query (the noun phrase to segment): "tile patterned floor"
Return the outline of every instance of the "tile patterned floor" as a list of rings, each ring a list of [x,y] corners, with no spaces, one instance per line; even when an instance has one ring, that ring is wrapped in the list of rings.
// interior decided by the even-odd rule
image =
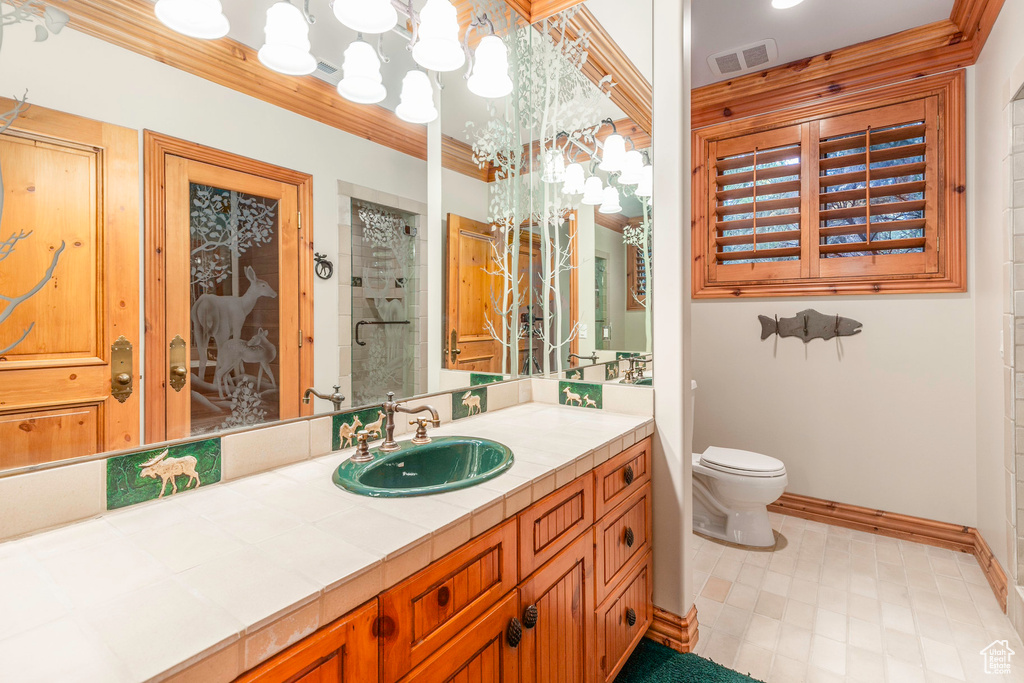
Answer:
[[[974,557],[966,554],[773,514],[772,526],[783,535],[786,545],[773,552],[746,551],[697,537],[693,557],[700,637],[695,653],[769,683],[865,682],[918,683],[1024,681],[1024,646],[1000,608]],[[1017,654],[1009,676],[986,675],[980,650],[993,641],[1006,639]]]

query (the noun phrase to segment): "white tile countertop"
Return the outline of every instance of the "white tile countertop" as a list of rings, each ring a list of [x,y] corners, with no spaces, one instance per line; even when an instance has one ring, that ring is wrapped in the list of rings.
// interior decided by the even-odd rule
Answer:
[[[250,477],[103,514],[97,518],[0,545],[0,682],[193,680],[228,681],[347,612],[599,464],[653,431],[652,418],[538,403],[529,403],[444,425],[430,434],[487,437],[511,447],[516,460],[510,471],[478,486],[438,495],[400,499],[370,499],[338,489],[330,479],[335,468],[352,453],[351,449]]]

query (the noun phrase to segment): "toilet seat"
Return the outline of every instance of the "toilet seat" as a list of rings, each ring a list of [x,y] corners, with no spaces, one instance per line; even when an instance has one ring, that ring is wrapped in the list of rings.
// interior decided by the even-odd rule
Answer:
[[[717,447],[711,446],[699,457],[699,463],[709,469],[724,473],[743,476],[765,478],[785,476],[786,472],[784,463],[777,459],[763,454],[736,449]]]

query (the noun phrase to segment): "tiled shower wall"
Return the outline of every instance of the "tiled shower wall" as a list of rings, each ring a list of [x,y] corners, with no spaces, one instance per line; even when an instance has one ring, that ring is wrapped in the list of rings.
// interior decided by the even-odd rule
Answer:
[[[427,207],[425,203],[342,181],[338,181],[339,222],[339,248],[337,273],[339,290],[339,386],[346,397],[345,406],[352,406],[353,328],[353,262],[353,241],[352,199],[367,201],[394,208],[420,217],[417,235],[417,272],[415,278],[420,284],[413,308],[416,312],[418,337],[414,348],[416,373],[415,384],[415,394],[426,393],[427,366],[424,360],[427,356],[426,315],[426,292],[427,232],[421,221],[426,215]]]

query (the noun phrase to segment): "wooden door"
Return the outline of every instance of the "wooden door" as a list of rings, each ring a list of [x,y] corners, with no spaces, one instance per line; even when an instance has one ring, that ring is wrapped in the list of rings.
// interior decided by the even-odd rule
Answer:
[[[138,132],[36,106],[24,110],[0,138],[0,166],[2,195],[0,226],[0,470],[138,446],[140,437],[138,249],[139,237]],[[112,372],[112,345],[123,336],[129,360]],[[10,111],[17,103],[0,97],[0,111]],[[122,401],[113,396],[114,388],[123,389]]]
[[[378,680],[378,653],[377,640],[374,630],[377,617],[377,600],[370,602],[320,630],[237,679],[236,683],[364,683]]]
[[[150,374],[147,408],[147,435],[150,441],[185,437],[231,428],[295,417],[304,412],[301,394],[311,383],[311,285],[308,281],[309,226],[302,226],[301,207],[309,177],[162,137],[158,147],[147,136],[147,177],[147,192],[157,182],[161,191],[153,194],[150,217],[160,219],[149,233],[148,257],[155,267],[147,270],[147,361]]]
[[[517,617],[519,603],[517,591],[513,590],[494,608],[445,644],[433,656],[402,679],[404,683],[520,683],[520,664],[519,651],[521,643],[516,646],[510,644],[508,636],[510,623]]]
[[[500,335],[503,327],[500,311],[496,311],[493,303],[498,302],[500,310],[504,283],[495,266],[494,234],[491,225],[448,213],[447,262],[447,310],[445,368],[497,373],[502,372],[502,345],[492,334],[488,324]]]
[[[595,674],[595,644],[594,539],[592,529],[578,539],[520,585],[520,599],[523,609],[521,619],[525,627],[531,622],[527,610],[536,607],[536,624],[531,628],[524,628],[521,649],[521,683],[544,683],[552,681],[563,683],[589,683]]]

